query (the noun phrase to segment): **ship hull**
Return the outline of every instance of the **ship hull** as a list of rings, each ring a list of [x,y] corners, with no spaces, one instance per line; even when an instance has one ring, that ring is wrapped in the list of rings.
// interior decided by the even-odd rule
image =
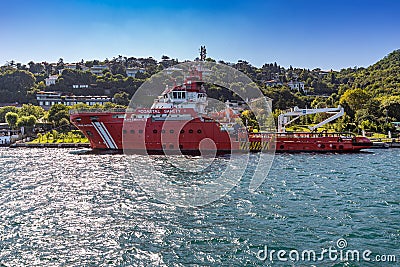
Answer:
[[[119,150],[128,153],[163,154],[194,154],[215,153],[219,154],[252,151],[250,152],[269,151],[288,153],[311,152],[322,153],[326,152],[341,153],[359,152],[360,150],[369,148],[373,145],[367,137],[356,137],[348,134],[338,133],[290,133],[250,134],[245,138],[232,137],[214,121],[203,120],[196,118],[189,121],[156,121],[149,119],[126,121],[124,112],[87,112],[78,112],[71,114],[71,122],[89,139],[91,148],[98,150]]]

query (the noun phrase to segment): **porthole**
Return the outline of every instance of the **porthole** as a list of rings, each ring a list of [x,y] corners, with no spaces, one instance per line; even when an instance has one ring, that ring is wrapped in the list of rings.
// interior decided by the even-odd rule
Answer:
[[[164,128],[161,132],[163,135],[165,132]]]
[[[199,128],[197,131],[198,134],[201,134],[202,132],[201,128],[200,130]]]
[[[135,130],[131,129],[133,130],[130,130],[130,134],[135,134]]]
[[[143,130],[140,130],[138,131],[140,135],[141,134],[143,133]]]
[[[123,130],[123,134],[127,134],[127,130]]]
[[[156,134],[157,132],[156,128],[155,130],[154,128],[153,133]]]
[[[193,129],[189,129],[189,133],[193,133]]]
[[[185,132],[182,128],[180,131],[181,135],[182,134]]]
[[[172,135],[174,132],[174,130],[172,129],[169,131]]]

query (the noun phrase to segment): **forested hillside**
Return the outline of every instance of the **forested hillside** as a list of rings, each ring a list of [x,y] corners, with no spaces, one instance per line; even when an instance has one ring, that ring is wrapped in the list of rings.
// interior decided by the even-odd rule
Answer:
[[[218,61],[218,63],[228,65],[248,75],[262,90],[265,95],[273,99],[273,107],[277,112],[294,106],[307,107],[330,107],[340,105],[345,106],[346,116],[338,121],[337,128],[350,130],[361,129],[376,131],[385,131],[390,128],[389,121],[400,121],[400,50],[396,50],[374,64],[366,68],[349,68],[338,71],[330,70],[322,70],[318,68],[312,70],[292,67],[285,68],[275,63],[268,63],[258,68],[243,60],[233,63]],[[36,104],[35,93],[42,90],[49,91],[59,91],[65,94],[86,95],[107,95],[113,97],[120,104],[126,104],[129,99],[146,79],[157,72],[180,63],[177,59],[172,59],[164,55],[159,62],[152,58],[140,58],[119,56],[112,59],[84,61],[78,62],[75,69],[66,68],[67,64],[61,59],[55,64],[30,62],[26,65],[12,61],[0,68],[0,103],[31,103]],[[208,96],[222,100],[226,100],[233,97],[229,91],[213,86],[208,86]],[[103,72],[98,75],[93,74],[89,69],[96,65],[108,66]],[[59,75],[54,85],[46,86],[44,80],[54,74]],[[126,70],[130,68],[137,68],[142,70],[133,77],[128,77]],[[288,82],[303,83],[304,89],[293,89],[288,86]],[[87,85],[89,88],[76,88],[76,85]],[[216,61],[208,57],[206,61]]]

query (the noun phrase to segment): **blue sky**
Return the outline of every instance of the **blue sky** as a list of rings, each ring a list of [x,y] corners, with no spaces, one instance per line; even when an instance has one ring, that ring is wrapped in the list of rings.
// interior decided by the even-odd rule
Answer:
[[[31,60],[38,62],[46,61],[55,62],[61,57],[66,62],[111,58],[119,55],[141,57],[152,56],[159,61],[163,54],[173,58],[193,60],[197,56],[200,45],[206,45],[209,56],[217,60],[235,62],[240,59],[246,60],[257,66],[267,63],[276,62],[283,66],[330,69],[338,70],[342,68],[370,65],[394,50],[400,48],[400,0],[341,0],[337,1],[311,0],[219,1],[215,0],[193,1],[176,1],[82,0],[25,1],[19,0],[10,1],[4,0],[0,2],[0,66],[11,60],[27,64]]]

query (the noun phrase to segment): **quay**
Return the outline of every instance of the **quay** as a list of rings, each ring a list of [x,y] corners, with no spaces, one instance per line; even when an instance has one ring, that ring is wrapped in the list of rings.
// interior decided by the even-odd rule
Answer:
[[[30,148],[90,148],[90,144],[88,143],[22,143],[18,142],[10,145],[10,148],[19,148],[23,147]]]
[[[396,148],[400,148],[400,140],[398,139],[369,139],[371,140],[373,144],[371,148],[374,149],[379,149]]]

